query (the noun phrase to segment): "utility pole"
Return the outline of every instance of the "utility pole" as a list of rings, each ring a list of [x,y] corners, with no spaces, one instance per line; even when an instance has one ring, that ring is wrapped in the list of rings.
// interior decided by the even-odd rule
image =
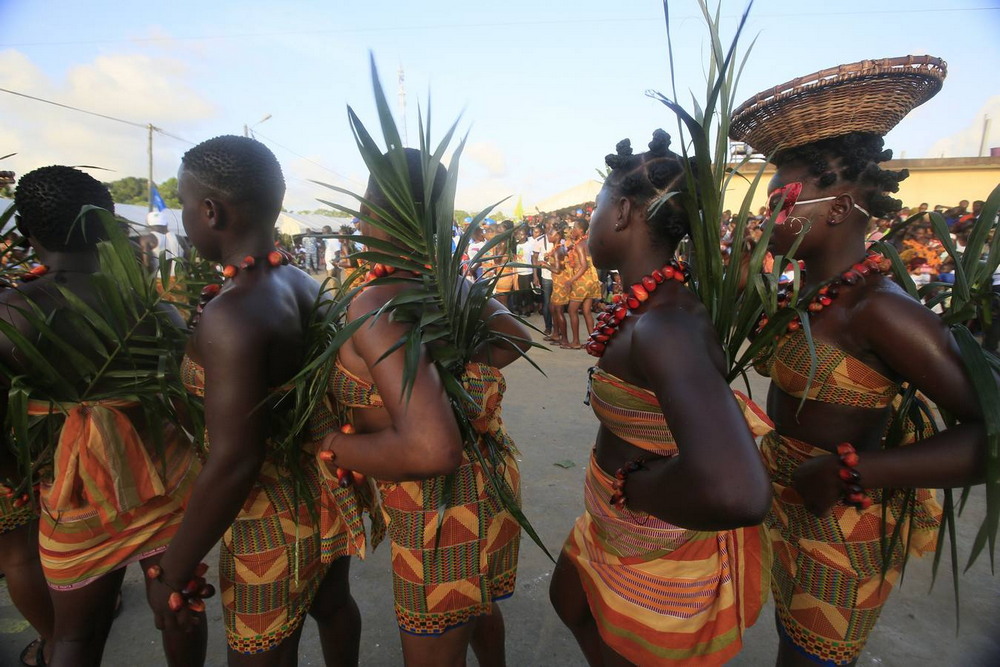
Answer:
[[[405,79],[405,73],[402,65],[400,65],[398,72],[398,90],[400,113],[403,123],[403,137],[404,145],[408,145],[408,136],[406,120],[406,102]]]
[[[986,153],[987,143],[989,135],[989,131],[991,120],[989,115],[984,116],[982,135],[977,157],[984,156]]]
[[[153,192],[153,134],[154,126],[150,123],[148,126],[148,178],[147,189],[148,211],[152,212],[153,208],[152,190]]]

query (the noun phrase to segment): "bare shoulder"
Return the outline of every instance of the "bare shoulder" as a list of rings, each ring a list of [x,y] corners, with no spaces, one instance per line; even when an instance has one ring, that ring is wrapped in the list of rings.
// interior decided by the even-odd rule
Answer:
[[[669,360],[669,364],[675,367],[684,367],[695,373],[713,371],[723,373],[725,361],[717,335],[707,310],[694,294],[685,289],[674,299],[667,303],[650,308],[639,320],[632,335],[631,358],[636,370],[648,375],[657,364],[651,360]]]
[[[666,303],[653,306],[640,318],[636,326],[634,335],[639,343],[650,338],[662,341],[680,339],[693,339],[715,341],[717,337],[707,310],[698,298],[691,292],[685,289],[680,291],[676,298]]]
[[[891,332],[905,330],[918,331],[928,334],[933,333],[946,334],[947,328],[936,314],[920,302],[916,300],[892,280],[883,277],[866,289],[862,298],[857,300],[852,310],[852,322],[869,338],[884,338]]]

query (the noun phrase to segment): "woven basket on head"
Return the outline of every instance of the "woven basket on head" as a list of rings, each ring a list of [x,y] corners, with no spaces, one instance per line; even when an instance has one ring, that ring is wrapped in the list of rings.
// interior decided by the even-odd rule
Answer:
[[[947,71],[946,62],[931,56],[906,56],[892,59],[871,60],[830,68],[795,79],[760,93],[745,102],[733,114],[729,138],[747,143],[756,151],[769,156],[779,149],[786,149],[853,132],[868,132],[885,135],[909,112],[932,97],[940,90]]]

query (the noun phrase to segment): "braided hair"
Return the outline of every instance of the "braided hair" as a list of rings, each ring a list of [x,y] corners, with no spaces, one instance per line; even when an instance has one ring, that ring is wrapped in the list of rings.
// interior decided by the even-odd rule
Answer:
[[[898,192],[900,182],[909,176],[907,169],[897,171],[881,169],[878,164],[892,159],[892,150],[883,150],[884,142],[882,137],[874,133],[854,132],[777,152],[772,161],[778,167],[792,163],[806,165],[811,174],[818,177],[818,185],[825,189],[839,182],[854,183],[864,188],[865,206],[874,218],[880,218],[899,211],[903,205],[901,201],[886,194]]]
[[[280,212],[285,190],[285,183],[280,165],[271,151],[263,144],[251,138],[231,135],[224,135],[205,141],[186,152],[182,159],[183,168],[205,186],[233,203],[244,203],[262,207],[268,214],[275,215]]]
[[[655,243],[674,247],[690,230],[688,216],[676,197],[669,199],[658,206],[651,206],[665,193],[682,190],[686,185],[684,158],[670,151],[670,137],[663,129],[656,129],[648,145],[649,151],[634,155],[629,138],[622,140],[616,146],[616,153],[607,155],[604,161],[611,170],[605,182],[615,196],[627,197],[640,207],[648,207],[647,220]],[[695,166],[691,160],[691,169]]]
[[[114,213],[114,204],[107,187],[88,174],[71,167],[58,165],[39,168],[25,175],[20,179],[14,196],[17,213],[17,224],[23,234],[33,236],[45,249],[60,251],[79,251],[91,248],[105,237],[105,229],[98,215],[92,211],[78,221],[82,206],[92,205]]]

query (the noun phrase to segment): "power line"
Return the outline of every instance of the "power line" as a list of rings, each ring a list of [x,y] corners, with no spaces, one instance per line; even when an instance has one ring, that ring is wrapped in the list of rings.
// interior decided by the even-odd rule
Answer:
[[[647,23],[653,21],[662,21],[662,16],[627,18],[614,17],[586,19],[561,19],[530,21],[477,22],[377,27],[342,28],[298,31],[282,31],[209,35],[193,37],[160,37],[96,40],[49,41],[10,43],[0,44],[0,48],[39,46],[92,45],[127,43],[150,43],[180,41],[199,41],[281,37],[288,36],[372,33],[449,29],[504,28],[555,25],[607,24],[614,23]],[[812,18],[832,16],[858,16],[995,11],[1000,11],[998,7],[945,8],[848,11],[834,11],[811,13],[769,13],[753,14],[752,19],[790,18]],[[703,18],[699,15],[672,17],[674,21]],[[733,15],[725,18],[737,17]]]
[[[183,138],[168,132],[158,127],[151,124],[144,124],[103,114],[58,102],[19,92],[3,88],[0,88],[0,92],[6,93],[66,109],[101,118],[125,124],[145,130],[151,129],[155,132],[167,137],[192,145],[193,143]]]
[[[258,132],[254,132],[254,138],[259,138],[277,146],[290,153],[302,159],[331,173],[345,181],[364,186],[364,184],[322,164],[297,152]]]

